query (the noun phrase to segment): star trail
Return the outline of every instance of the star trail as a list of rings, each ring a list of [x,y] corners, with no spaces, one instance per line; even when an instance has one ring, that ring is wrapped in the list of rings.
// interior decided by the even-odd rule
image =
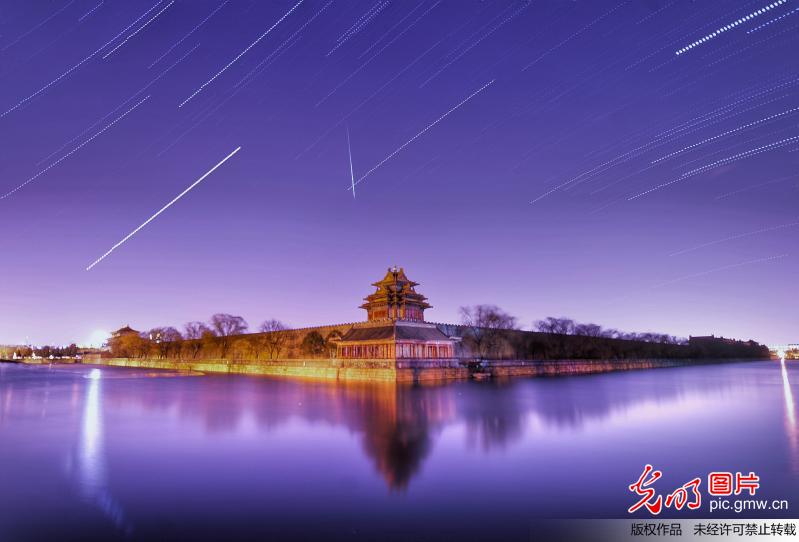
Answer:
[[[636,330],[643,311],[652,327],[679,335],[706,332],[777,342],[794,342],[797,319],[790,300],[795,278],[799,145],[799,5],[796,0],[693,2],[689,0],[615,1],[504,0],[499,2],[314,0],[259,2],[244,0],[113,2],[93,0],[13,1],[0,11],[0,247],[8,263],[0,293],[20,314],[0,335],[0,341],[16,342],[29,333],[43,299],[69,313],[35,340],[54,343],[82,333],[75,323],[88,319],[109,327],[159,309],[166,324],[221,310],[255,316],[265,305],[294,326],[337,320],[357,286],[385,265],[403,265],[435,292],[436,321],[457,321],[458,306],[489,302],[501,306],[526,324],[551,313]],[[224,166],[224,182],[185,185],[231,149],[248,149]],[[145,216],[151,217],[99,258],[97,254]],[[323,297],[331,312],[308,312]]]

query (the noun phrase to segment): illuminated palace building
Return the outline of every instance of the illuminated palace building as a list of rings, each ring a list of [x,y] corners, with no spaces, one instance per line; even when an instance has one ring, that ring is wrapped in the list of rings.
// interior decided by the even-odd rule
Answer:
[[[414,290],[418,284],[408,279],[403,269],[389,268],[383,279],[372,284],[377,288],[375,292],[365,298],[365,303],[360,307],[367,311],[368,321],[354,324],[337,341],[336,356],[341,359],[449,359],[455,357],[455,338],[449,337],[442,332],[436,324],[424,322],[424,311],[431,307],[426,298]]]

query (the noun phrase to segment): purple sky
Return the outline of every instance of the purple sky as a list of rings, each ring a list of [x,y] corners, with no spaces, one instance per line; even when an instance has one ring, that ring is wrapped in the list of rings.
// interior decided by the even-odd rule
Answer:
[[[3,2],[0,19],[0,193],[0,249],[4,259],[0,285],[0,343],[84,343],[93,332],[129,324],[140,329],[206,319],[216,311],[243,315],[253,327],[270,317],[298,326],[364,320],[359,303],[390,264],[402,265],[434,306],[427,319],[453,323],[460,305],[495,303],[519,318],[524,328],[540,317],[564,315],[630,331],[660,331],[680,335],[713,333],[774,343],[799,340],[796,288],[799,176],[799,75],[795,56],[799,34],[799,2],[787,0],[762,13],[769,1],[692,2],[688,0],[484,2],[448,1],[303,2],[281,20],[296,2],[220,1],[133,2],[88,0]],[[91,270],[85,268],[240,145],[241,151]],[[350,131],[355,180],[395,152],[351,191],[345,127]],[[407,142],[490,81],[494,81],[405,146]],[[707,36],[681,55],[675,52]]]

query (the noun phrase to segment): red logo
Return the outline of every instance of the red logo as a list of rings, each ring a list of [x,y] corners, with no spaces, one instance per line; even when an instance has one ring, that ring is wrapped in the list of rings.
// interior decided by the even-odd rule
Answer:
[[[631,514],[644,506],[651,514],[658,515],[664,507],[682,510],[684,506],[691,510],[701,508],[702,496],[699,490],[701,483],[701,478],[697,477],[677,488],[665,497],[658,495],[653,486],[656,481],[662,477],[662,471],[653,469],[652,465],[647,464],[638,480],[629,486],[629,490],[641,498],[627,510]],[[741,473],[721,472],[714,471],[707,476],[708,493],[713,496],[721,496],[740,495],[744,490],[748,490],[750,496],[755,495],[760,486],[760,479],[755,473],[751,472],[747,475]]]

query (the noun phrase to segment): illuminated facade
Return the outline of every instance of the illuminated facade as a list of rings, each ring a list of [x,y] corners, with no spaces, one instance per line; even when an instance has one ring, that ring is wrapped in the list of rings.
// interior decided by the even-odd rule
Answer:
[[[441,332],[435,324],[429,324],[424,321],[424,310],[432,307],[424,296],[415,291],[416,283],[408,279],[403,269],[389,268],[383,279],[372,284],[377,288],[375,292],[365,298],[365,303],[360,307],[367,311],[367,321],[353,325],[337,342],[337,357],[347,359],[383,359],[387,360],[416,359],[449,359],[455,357],[454,339]]]

